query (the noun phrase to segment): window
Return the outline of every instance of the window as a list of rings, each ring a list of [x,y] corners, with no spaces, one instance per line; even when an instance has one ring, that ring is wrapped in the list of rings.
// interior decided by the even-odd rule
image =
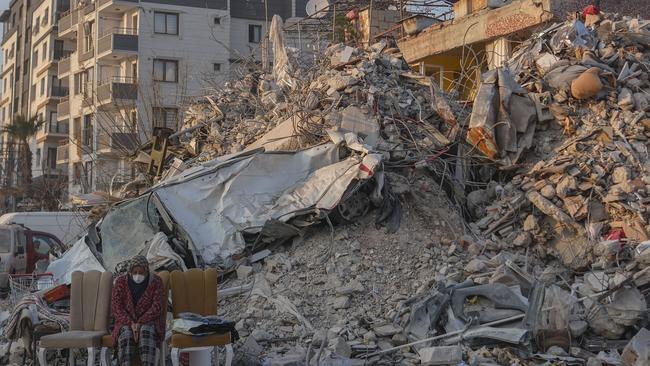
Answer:
[[[46,256],[58,246],[56,242],[52,238],[35,234],[32,237],[32,241],[34,245],[34,250],[38,256]]]
[[[176,60],[154,59],[154,81],[173,82],[178,82],[178,61]]]
[[[179,14],[175,13],[158,12],[154,12],[154,32],[157,34],[161,34],[178,35],[179,33],[178,25],[179,19]]]
[[[83,94],[86,98],[90,98],[92,96],[89,92],[88,86],[92,84],[93,72],[94,68],[90,68],[86,70],[75,74],[74,77],[74,95]]]
[[[38,65],[38,51],[34,51],[33,60],[33,66],[35,69]]]
[[[178,116],[178,108],[173,108],[153,107],[153,127],[161,127],[175,129],[177,128]]]
[[[0,229],[0,253],[10,253],[12,249],[12,233],[10,229]]]
[[[215,17],[213,18],[214,24],[215,25],[220,25],[221,23],[221,17]]]
[[[74,95],[78,95],[81,94],[82,90],[83,76],[82,78],[83,72],[79,72],[74,75]]]
[[[73,166],[73,184],[75,184],[77,185],[81,183],[81,179],[82,173],[81,163],[74,163]]]
[[[84,146],[92,148],[93,142],[93,136],[92,119],[92,115],[89,114],[84,116],[84,126],[82,134],[83,142]]]
[[[44,12],[43,21],[43,25],[47,25],[49,20],[49,8],[46,8]]]
[[[94,21],[91,21],[84,23],[84,48],[85,52],[89,52],[93,50],[94,48],[93,32],[94,26]]]
[[[214,63],[213,66],[213,71],[216,72],[220,72],[221,70],[221,63]]]
[[[253,24],[249,25],[249,42],[252,43],[260,43],[262,36],[262,26],[260,25],[251,25]]]
[[[38,31],[40,24],[40,17],[37,16],[34,24],[35,32],[36,33],[38,33]]]
[[[55,111],[50,111],[49,114],[50,131],[53,132],[58,133],[62,133],[57,120],[57,112]]]
[[[56,169],[57,152],[57,148],[48,148],[47,163],[47,167],[51,169]]]
[[[45,61],[47,57],[47,42],[44,42],[42,48],[42,60]]]
[[[93,170],[93,166],[92,162],[86,162],[85,165],[85,187],[84,187],[86,192],[84,193],[88,193],[91,189],[93,181],[92,182]]]
[[[45,94],[45,78],[42,78],[40,81],[40,96],[44,96]]]
[[[40,167],[41,163],[41,149],[39,148],[37,148],[35,156],[36,168]]]

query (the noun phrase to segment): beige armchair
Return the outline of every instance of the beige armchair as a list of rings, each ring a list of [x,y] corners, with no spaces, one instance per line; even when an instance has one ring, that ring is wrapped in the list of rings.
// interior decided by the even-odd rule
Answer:
[[[215,269],[202,270],[194,268],[184,272],[174,270],[171,274],[172,309],[174,318],[178,318],[180,313],[191,312],[205,316],[217,314],[217,273]],[[171,357],[173,366],[178,366],[180,362],[180,353],[189,352],[202,348],[215,347],[224,347],[226,351],[226,366],[231,366],[234,356],[230,333],[201,336],[191,336],[183,334],[172,333],[171,340]]]
[[[75,271],[72,276],[70,303],[70,327],[69,331],[42,337],[39,344],[38,357],[40,365],[46,365],[46,351],[52,349],[75,349],[86,348],[88,352],[87,366],[95,365],[96,348],[101,347],[102,337],[108,333],[108,324],[112,285],[112,274],[108,272],[91,271],[87,272]],[[69,364],[74,365],[74,354],[70,351]]]

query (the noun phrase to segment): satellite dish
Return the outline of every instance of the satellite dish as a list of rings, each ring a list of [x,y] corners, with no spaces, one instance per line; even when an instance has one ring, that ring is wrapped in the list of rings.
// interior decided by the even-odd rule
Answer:
[[[316,18],[322,18],[328,13],[323,10],[328,10],[330,6],[329,0],[309,0],[306,6],[306,12],[308,16]]]

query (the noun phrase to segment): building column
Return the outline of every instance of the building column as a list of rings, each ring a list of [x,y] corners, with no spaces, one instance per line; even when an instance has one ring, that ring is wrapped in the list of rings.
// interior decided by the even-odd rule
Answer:
[[[491,70],[505,65],[511,56],[512,50],[512,46],[510,41],[506,37],[502,37],[497,39],[490,42],[486,43],[485,50],[487,55],[487,59],[488,67]]]

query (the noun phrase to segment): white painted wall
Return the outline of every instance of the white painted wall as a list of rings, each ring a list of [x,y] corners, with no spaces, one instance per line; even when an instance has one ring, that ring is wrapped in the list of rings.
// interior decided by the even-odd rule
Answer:
[[[141,3],[139,34],[139,63],[138,68],[140,91],[139,116],[151,116],[150,108],[154,105],[159,105],[167,107],[176,107],[183,102],[182,96],[196,96],[202,94],[202,86],[201,79],[207,75],[214,76],[213,63],[221,63],[221,73],[227,74],[229,70],[229,54],[227,47],[230,37],[230,21],[227,11],[210,9],[185,7],[148,3]],[[153,63],[156,58],[178,60],[179,70],[179,83],[153,82]],[[155,10],[179,13],[179,35],[154,34],[154,14]],[[218,17],[222,20],[220,25],[214,25],[214,17]]]

